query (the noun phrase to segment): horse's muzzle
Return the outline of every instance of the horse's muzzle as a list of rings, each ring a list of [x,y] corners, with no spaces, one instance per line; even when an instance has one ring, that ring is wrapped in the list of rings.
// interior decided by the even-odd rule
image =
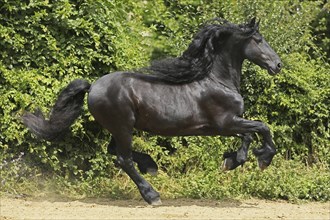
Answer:
[[[283,65],[281,61],[278,61],[273,64],[275,65],[269,65],[267,69],[269,74],[272,75],[274,75],[280,72],[282,68]]]

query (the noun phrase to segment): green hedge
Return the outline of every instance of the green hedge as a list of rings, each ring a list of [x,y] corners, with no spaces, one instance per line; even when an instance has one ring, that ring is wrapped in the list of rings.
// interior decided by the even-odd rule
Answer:
[[[69,187],[80,186],[84,193],[98,194],[101,190],[87,190],[93,186],[107,185],[108,192],[115,188],[124,189],[116,179],[127,178],[118,174],[110,156],[106,154],[106,146],[111,136],[95,123],[85,106],[85,113],[72,127],[72,134],[68,134],[61,142],[53,143],[36,140],[21,123],[20,116],[25,109],[32,111],[38,107],[47,112],[57,96],[58,92],[73,79],[84,78],[92,81],[105,74],[115,71],[139,68],[147,65],[151,60],[181,54],[200,25],[207,20],[216,17],[223,17],[235,23],[242,23],[254,16],[261,18],[261,32],[281,57],[285,67],[279,76],[272,77],[255,65],[248,62],[244,65],[242,88],[246,106],[245,118],[265,121],[271,128],[279,153],[275,158],[274,167],[262,174],[250,168],[241,175],[239,171],[223,174],[218,172],[223,152],[235,149],[240,145],[235,138],[207,137],[166,138],[150,136],[142,132],[135,132],[134,148],[150,153],[160,166],[160,176],[151,180],[166,195],[217,198],[224,196],[252,195],[267,198],[273,198],[330,200],[328,187],[330,162],[329,129],[330,84],[329,71],[329,4],[322,1],[302,1],[297,0],[275,1],[252,0],[224,1],[169,0],[141,1],[82,0],[36,1],[7,0],[0,3],[0,160],[3,191],[11,192],[42,174],[57,179],[58,183]],[[173,154],[165,147],[169,145],[178,150]],[[114,197],[121,195],[119,190],[114,190]],[[301,173],[295,178],[289,177],[296,172]],[[126,189],[132,188],[131,182],[126,184]],[[320,177],[313,176],[318,168]],[[292,171],[285,170],[288,163]],[[173,185],[177,192],[166,185]],[[221,179],[227,183],[221,186]],[[272,182],[269,188],[264,184]],[[252,147],[258,146],[257,140]],[[255,163],[248,162],[248,167]]]

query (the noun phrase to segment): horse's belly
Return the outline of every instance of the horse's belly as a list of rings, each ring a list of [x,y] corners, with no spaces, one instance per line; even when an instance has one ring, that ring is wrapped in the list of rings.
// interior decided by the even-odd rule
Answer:
[[[206,135],[216,135],[218,130],[215,126],[208,123],[206,119],[204,119],[200,116],[187,116],[183,118],[179,118],[174,115],[170,117],[163,117],[159,115],[156,117],[154,117],[151,114],[140,117],[137,118],[135,126],[138,130],[142,130],[153,134],[167,136],[183,136]]]
[[[211,126],[205,125],[201,125],[199,126],[195,126],[187,128],[180,128],[176,127],[170,128],[159,128],[155,129],[149,128],[137,128],[140,130],[148,132],[155,135],[168,136],[200,136],[198,135],[205,136],[212,136],[219,135],[219,134],[218,130]]]

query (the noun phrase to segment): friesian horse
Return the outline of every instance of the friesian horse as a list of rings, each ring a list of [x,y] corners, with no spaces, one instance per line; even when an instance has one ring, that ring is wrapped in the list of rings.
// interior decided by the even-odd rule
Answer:
[[[53,140],[63,135],[81,113],[85,94],[88,93],[88,108],[95,120],[112,134],[112,139],[108,148],[109,153],[116,155],[118,165],[126,172],[136,185],[145,201],[153,205],[161,204],[160,195],[136,170],[133,162],[137,163],[138,167],[142,173],[148,172],[153,173],[157,171],[157,164],[148,154],[132,151],[132,135],[134,129],[145,131],[158,135],[169,136],[219,135],[226,136],[238,136],[242,138],[242,145],[238,151],[225,154],[224,169],[231,170],[244,163],[247,158],[247,152],[252,139],[252,134],[258,132],[262,137],[262,146],[252,152],[257,156],[259,166],[262,170],[270,164],[276,152],[269,128],[263,122],[249,120],[242,118],[244,108],[243,99],[240,93],[241,72],[243,61],[247,59],[263,68],[268,70],[269,74],[274,75],[281,70],[282,64],[280,59],[259,32],[259,22],[254,18],[245,24],[238,25],[219,19],[215,19],[203,26],[180,57],[166,59],[154,62],[150,66],[139,71],[117,72],[105,75],[98,79],[92,84],[82,79],[75,80],[62,90],[50,114],[49,119],[45,119],[40,109],[33,113],[26,112],[22,117],[23,122],[37,137],[48,140]]]

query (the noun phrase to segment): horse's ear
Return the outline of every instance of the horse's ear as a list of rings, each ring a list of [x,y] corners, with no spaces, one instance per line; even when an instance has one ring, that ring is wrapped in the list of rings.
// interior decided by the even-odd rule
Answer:
[[[256,17],[253,17],[248,25],[250,27],[255,27],[256,23]]]
[[[260,18],[255,25],[255,30],[259,31],[257,30],[259,30]]]
[[[256,18],[257,17],[253,17],[249,23],[248,22],[248,27],[249,27],[257,31],[259,30],[260,19],[258,22]]]

